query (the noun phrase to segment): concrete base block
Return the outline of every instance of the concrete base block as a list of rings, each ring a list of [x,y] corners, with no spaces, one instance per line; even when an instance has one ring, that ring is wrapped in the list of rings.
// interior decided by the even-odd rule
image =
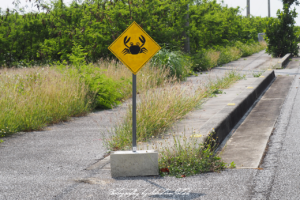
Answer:
[[[118,151],[112,152],[110,156],[111,172],[112,177],[117,177],[138,176],[159,175],[158,162],[158,152],[154,150],[142,150],[134,152],[130,151]]]

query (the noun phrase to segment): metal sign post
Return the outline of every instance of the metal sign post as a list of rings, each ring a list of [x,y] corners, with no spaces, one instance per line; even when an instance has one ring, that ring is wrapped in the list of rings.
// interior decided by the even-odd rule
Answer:
[[[133,135],[132,142],[133,152],[136,152],[136,75],[134,74],[132,74],[132,129]]]
[[[137,148],[136,141],[136,82],[136,74],[161,48],[137,23],[133,22],[109,47],[109,50],[124,64],[133,72],[132,79],[132,137],[132,149],[135,153]]]

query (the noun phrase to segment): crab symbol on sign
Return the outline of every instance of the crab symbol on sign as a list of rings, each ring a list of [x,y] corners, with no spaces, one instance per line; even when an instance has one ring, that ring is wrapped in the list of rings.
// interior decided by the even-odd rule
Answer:
[[[125,36],[124,41],[124,45],[128,48],[125,48],[122,52],[124,55],[129,54],[135,55],[141,53],[147,54],[146,53],[149,51],[144,47],[143,47],[146,41],[145,37],[142,34],[140,38],[139,36],[139,40],[140,40],[142,44],[141,46],[139,42],[137,42],[135,46],[132,41],[130,44],[130,46],[127,46],[127,44],[130,40],[131,39],[130,36],[127,40],[127,36]]]

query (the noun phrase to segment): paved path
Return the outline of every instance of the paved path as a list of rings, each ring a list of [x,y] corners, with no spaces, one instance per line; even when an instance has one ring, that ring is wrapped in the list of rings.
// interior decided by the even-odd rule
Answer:
[[[86,170],[90,166],[97,162],[106,152],[101,140],[101,131],[107,135],[106,128],[110,128],[119,120],[126,109],[125,105],[112,110],[92,113],[86,117],[76,118],[69,122],[51,126],[44,131],[20,133],[5,139],[4,143],[0,145],[0,199],[105,199],[249,199],[253,197],[276,197],[279,193],[278,186],[280,189],[281,171],[295,179],[299,174],[297,170],[298,162],[290,159],[297,158],[297,145],[293,139],[297,137],[297,129],[287,127],[290,118],[296,120],[289,124],[299,126],[297,120],[299,105],[294,105],[300,98],[298,91],[299,75],[297,76],[284,106],[283,112],[276,129],[274,136],[279,135],[274,140],[274,150],[271,146],[262,170],[248,169],[240,169],[226,170],[219,173],[207,173],[181,179],[170,177],[141,177],[112,179],[109,170],[97,168]],[[228,64],[221,68],[214,69],[211,73],[221,73],[230,68],[238,66],[240,70],[248,71],[263,68],[268,68],[273,63],[277,60],[261,52]],[[283,181],[286,185],[281,190],[287,188],[298,181],[288,182],[288,178]],[[285,154],[280,154],[281,147],[288,149],[286,153],[290,154],[288,159]],[[297,191],[295,187],[290,194],[297,197]],[[289,130],[286,132],[288,141],[284,143],[285,130]],[[196,77],[190,77],[189,81],[197,81]],[[287,171],[286,164],[293,170]],[[292,143],[293,151],[289,150]],[[203,74],[203,78],[209,75]],[[273,181],[279,181],[278,185]]]

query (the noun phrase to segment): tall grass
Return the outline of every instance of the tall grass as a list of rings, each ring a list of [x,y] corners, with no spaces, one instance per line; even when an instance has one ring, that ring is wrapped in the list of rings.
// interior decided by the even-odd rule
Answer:
[[[22,131],[38,130],[49,124],[55,123],[63,120],[67,120],[69,116],[80,116],[85,114],[90,111],[90,104],[91,102],[88,93],[88,88],[77,79],[69,75],[60,73],[53,69],[47,68],[33,68],[29,69],[4,69],[0,70],[0,108],[1,112],[0,119],[0,136],[5,136],[11,133]]]
[[[203,71],[208,70],[219,65],[225,64],[238,59],[242,57],[248,56],[260,51],[266,48],[267,44],[264,42],[255,43],[249,44],[244,44],[240,42],[235,42],[233,46],[221,47],[217,47],[213,49],[204,50],[200,51],[196,54],[193,57],[193,69],[196,71]]]
[[[196,89],[189,86],[182,87],[181,83],[166,84],[165,87],[146,91],[140,94],[140,102],[137,106],[137,142],[147,141],[149,138],[154,137],[164,132],[177,120],[181,118],[196,107],[200,103],[202,99],[213,94],[218,89],[226,88],[236,81],[242,78],[237,72],[231,71],[222,78],[219,78],[200,88]],[[123,122],[117,125],[110,135],[105,141],[109,149],[114,150],[128,149],[132,140],[132,109],[129,107]]]
[[[95,66],[101,69],[103,74],[117,82],[122,82],[120,90],[121,94],[122,92],[123,99],[129,99],[132,95],[132,73],[126,66],[121,63],[114,60],[99,60],[98,63],[95,63]],[[168,82],[173,82],[177,79],[169,76],[169,69],[165,67],[152,66],[148,63],[141,69],[137,75],[137,93],[141,93],[146,91],[152,88],[157,88],[155,87],[161,86]]]
[[[267,43],[263,41],[263,42],[256,43],[250,44],[244,44],[240,42],[236,42],[235,45],[238,49],[239,48],[242,54],[241,56],[243,57],[252,55],[252,54],[260,51],[266,48],[267,47]]]
[[[62,68],[52,67],[41,68],[5,69],[0,70],[0,108],[1,112],[0,119],[0,137],[21,131],[29,131],[42,129],[46,125],[66,120],[70,117],[83,115],[89,112],[95,106],[95,101],[104,102],[109,102],[123,100],[129,98],[132,94],[132,73],[123,65],[119,64],[114,61],[110,62],[106,61],[100,61],[96,67],[92,66],[82,66],[77,70],[71,66]],[[168,82],[171,83],[176,79],[169,77],[169,71],[164,68],[154,67],[146,65],[137,76],[138,86],[138,93],[147,91],[149,89],[155,87],[162,86]],[[116,93],[120,94],[117,99],[112,99],[111,95]],[[95,92],[102,93],[95,99]],[[112,89],[110,83],[114,83],[113,85],[117,87]]]

